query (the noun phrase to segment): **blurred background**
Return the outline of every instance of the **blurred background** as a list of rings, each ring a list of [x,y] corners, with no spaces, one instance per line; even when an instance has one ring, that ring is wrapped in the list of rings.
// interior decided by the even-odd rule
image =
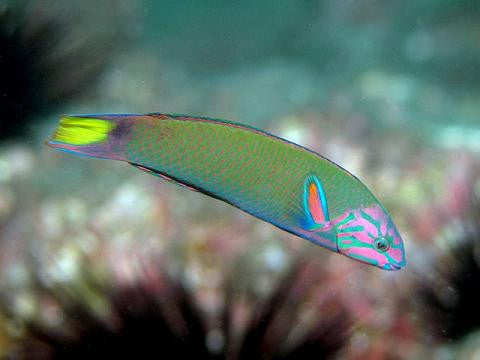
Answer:
[[[143,0],[67,1],[0,0],[0,358],[14,359],[84,358],[88,356],[126,355],[210,359],[480,359],[480,70],[480,1],[407,0],[399,1],[360,0],[168,1]],[[407,252],[407,267],[399,272],[388,272],[349,260],[286,233],[225,204],[161,180],[117,162],[79,158],[53,151],[42,144],[54,130],[60,113],[180,113],[234,120],[258,127],[315,150],[359,176],[389,209],[404,239]]]

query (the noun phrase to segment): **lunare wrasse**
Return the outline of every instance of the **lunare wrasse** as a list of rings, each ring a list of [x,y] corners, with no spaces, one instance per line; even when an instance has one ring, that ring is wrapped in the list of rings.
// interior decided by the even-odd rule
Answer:
[[[62,117],[57,129],[47,144],[54,148],[79,155],[125,161],[140,169],[228,203],[256,217],[316,244],[354,259],[388,270],[397,270],[405,266],[405,254],[402,239],[388,212],[363,183],[343,168],[316,153],[301,146],[249,126],[227,121],[180,115],[149,114],[145,115],[83,115]]]

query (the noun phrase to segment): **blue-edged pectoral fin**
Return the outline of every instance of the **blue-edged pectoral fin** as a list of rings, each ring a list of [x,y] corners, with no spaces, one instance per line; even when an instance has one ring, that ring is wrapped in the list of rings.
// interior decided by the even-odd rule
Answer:
[[[332,224],[329,216],[326,195],[320,180],[314,175],[309,175],[305,181],[303,192],[303,206],[305,215],[302,221],[302,225],[306,230],[318,232],[329,232],[332,228]]]

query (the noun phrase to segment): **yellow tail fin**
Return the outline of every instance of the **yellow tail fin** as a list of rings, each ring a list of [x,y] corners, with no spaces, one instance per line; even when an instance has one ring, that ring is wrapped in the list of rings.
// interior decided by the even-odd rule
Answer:
[[[92,118],[84,118],[76,116],[65,116],[60,119],[59,125],[52,137],[51,141],[74,145],[86,145],[96,143],[101,143],[107,140],[108,135],[115,125],[111,122],[107,120]]]

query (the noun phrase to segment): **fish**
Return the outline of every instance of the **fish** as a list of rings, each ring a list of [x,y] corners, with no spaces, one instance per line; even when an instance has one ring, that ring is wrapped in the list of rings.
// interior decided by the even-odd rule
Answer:
[[[58,127],[46,144],[55,149],[82,156],[115,160],[129,163],[138,169],[227,203],[277,227],[327,249],[364,263],[386,270],[399,270],[406,265],[405,250],[402,238],[386,208],[359,179],[334,162],[307,148],[256,128],[231,121],[184,115],[151,113],[147,114],[115,114],[67,115],[60,117]]]

